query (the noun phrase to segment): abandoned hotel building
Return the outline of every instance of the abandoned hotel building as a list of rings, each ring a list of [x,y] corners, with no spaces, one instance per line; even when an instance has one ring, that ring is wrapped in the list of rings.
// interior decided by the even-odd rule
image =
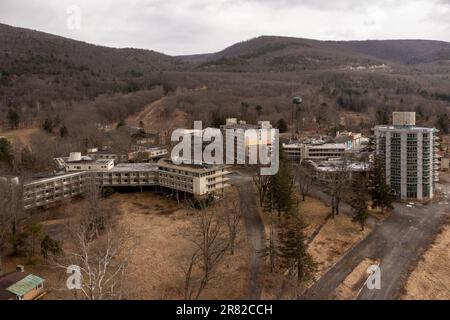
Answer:
[[[374,128],[376,143],[376,154],[383,163],[387,182],[402,201],[407,199],[426,200],[434,197],[435,189],[435,182],[439,181],[438,171],[439,167],[439,160],[437,153],[438,138],[436,134],[437,130],[433,128],[417,127],[415,124],[415,112],[393,112],[393,125],[381,125]]]
[[[220,193],[229,186],[226,181],[230,180],[226,176],[228,172],[226,166],[204,164],[200,165],[176,165],[169,159],[163,158],[153,163],[121,163],[116,165],[112,159],[100,159],[96,160],[88,156],[82,156],[80,152],[70,153],[69,158],[61,158],[55,159],[58,165],[63,166],[64,171],[53,176],[43,178],[23,184],[23,199],[25,209],[31,209],[45,207],[57,202],[82,195],[85,191],[86,187],[91,181],[95,181],[96,185],[100,187],[155,187],[191,195],[197,198],[203,198],[207,196]]]

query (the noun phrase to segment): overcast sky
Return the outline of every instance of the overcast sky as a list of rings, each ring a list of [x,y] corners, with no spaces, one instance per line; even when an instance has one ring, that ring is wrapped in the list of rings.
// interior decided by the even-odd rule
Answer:
[[[0,0],[0,22],[16,26],[34,29],[92,43],[116,47],[130,47],[151,49],[171,55],[216,52],[232,44],[261,35],[279,35],[328,40],[403,39],[429,39],[450,41],[450,0],[195,0],[44,0]],[[69,28],[68,24],[74,27],[73,15],[69,16],[67,10],[73,4],[80,8],[80,29]]]

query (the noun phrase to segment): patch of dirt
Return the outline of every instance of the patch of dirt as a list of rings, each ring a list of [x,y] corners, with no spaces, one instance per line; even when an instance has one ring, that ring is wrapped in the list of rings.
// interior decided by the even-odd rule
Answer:
[[[21,143],[28,146],[30,139],[31,136],[39,131],[39,128],[28,128],[26,129],[19,129],[1,132],[0,133],[0,137],[2,136],[8,139],[9,140],[22,142]]]
[[[343,214],[340,214],[333,219],[329,219],[311,243],[308,250],[318,264],[318,272],[315,277],[321,276],[325,273],[346,253],[355,245],[363,239],[370,233],[371,229],[366,226],[365,231],[361,232],[358,224],[353,223],[349,217]]]
[[[142,111],[137,114],[130,116],[126,121],[130,124],[138,126],[141,121],[144,125],[144,128],[150,128],[153,130],[159,131],[160,130],[165,131],[178,128],[185,128],[189,117],[187,113],[183,112],[178,109],[174,109],[170,115],[167,114],[168,107],[166,105],[168,97],[164,97],[145,107]]]
[[[306,197],[304,201],[299,201],[299,212],[303,217],[307,225],[306,234],[308,237],[311,236],[314,231],[323,224],[330,213],[330,208],[320,201],[314,198]]]
[[[446,226],[438,236],[431,247],[426,251],[414,270],[410,275],[407,281],[405,288],[406,293],[401,296],[401,299],[410,300],[450,300],[450,226]]]
[[[130,299],[183,299],[184,275],[184,270],[193,251],[192,234],[195,218],[187,209],[172,199],[149,192],[121,194],[117,193],[102,201],[106,205],[113,206],[119,210],[116,220],[117,225],[126,229],[133,236],[133,240],[136,244],[133,249],[128,271],[127,283]],[[227,254],[207,288],[201,295],[200,299],[242,299],[247,292],[249,263],[249,254],[246,239],[245,229],[242,224],[236,242],[236,246],[234,255]],[[7,257],[3,260],[5,272],[14,270],[16,265],[23,264],[26,270],[45,279],[45,287],[48,293],[43,299],[73,299],[72,294],[64,288],[67,277],[65,270],[46,265],[45,261],[40,258],[30,260],[24,257]],[[43,225],[46,233],[61,241],[65,252],[70,251],[67,230],[69,218],[72,224],[76,225],[77,207],[81,202],[72,201],[61,207],[40,213],[39,219]]]
[[[118,194],[113,196],[120,199],[120,209],[123,213],[120,217],[120,224],[128,229],[135,238],[137,245],[133,252],[129,268],[128,285],[131,289],[129,299],[183,299],[184,272],[193,249],[193,243],[190,241],[195,217],[189,214],[185,208],[177,205],[176,201],[152,194],[147,193],[137,194]],[[216,276],[201,296],[202,299],[239,299],[243,297],[247,285],[248,255],[244,232],[240,232],[236,244],[236,251],[233,256],[227,255],[223,263],[217,271]]]

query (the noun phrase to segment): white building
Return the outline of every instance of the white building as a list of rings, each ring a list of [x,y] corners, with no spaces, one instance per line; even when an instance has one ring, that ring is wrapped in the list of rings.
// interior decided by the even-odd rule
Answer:
[[[155,163],[131,163],[114,165],[113,160],[93,160],[82,163],[78,159],[82,156],[77,153],[68,158],[73,161],[64,162],[66,166],[77,166],[76,170],[67,169],[68,172],[23,183],[23,200],[25,210],[46,207],[58,202],[82,195],[86,190],[86,186],[94,181],[100,187],[152,187],[169,189],[178,193],[190,194],[196,198],[202,198],[223,192],[224,188],[229,187],[227,175],[230,173],[225,166],[203,164],[199,165],[175,165],[168,159],[162,159]],[[112,165],[107,169],[93,165],[105,161]],[[77,169],[82,166],[87,170]]]
[[[437,130],[433,128],[415,127],[415,112],[402,113],[398,112],[394,114],[394,120],[393,125],[387,125],[377,126],[374,128],[376,143],[376,154],[384,165],[387,183],[390,185],[399,198],[404,199],[412,199],[423,200],[433,198],[435,191],[435,184],[438,180],[439,161],[436,155],[437,148],[435,148],[437,138],[436,135]]]
[[[115,164],[124,163],[128,162],[128,155],[126,154],[120,154],[102,151],[98,151],[98,149],[94,148],[89,150],[87,156],[95,160],[113,160]]]
[[[304,148],[304,144],[298,143],[292,143],[284,144],[284,142],[282,146],[284,152],[288,159],[294,163],[300,163],[303,159],[305,153]]]
[[[368,178],[371,169],[371,165],[369,161],[362,161],[350,160],[339,158],[335,158],[337,159],[333,159],[322,161],[308,161],[314,169],[315,177],[319,180],[323,182],[330,182],[336,179],[342,179],[344,178],[350,181],[356,176],[359,175],[364,176]]]
[[[155,147],[151,148],[143,148],[139,147],[141,148],[136,148],[136,151],[131,151],[133,152],[128,153],[128,161],[133,162],[146,162],[154,160],[157,160],[164,157],[168,155],[168,150],[164,148]]]
[[[96,160],[88,156],[82,156],[80,152],[72,152],[68,158],[59,158],[58,161],[63,165],[66,172],[83,171],[104,171],[111,170],[114,166],[114,159],[106,159]]]
[[[344,131],[345,132],[337,132],[336,134],[336,138],[333,140],[337,143],[343,143],[345,144],[347,149],[350,150],[357,150],[361,148],[363,143],[364,139],[361,133],[357,133]]]
[[[231,160],[235,160],[239,164],[245,163],[252,149],[255,150],[262,145],[267,146],[269,155],[270,154],[274,137],[275,139],[275,130],[272,126],[269,121],[260,121],[256,124],[247,124],[246,121],[239,121],[235,118],[228,118],[225,125],[220,128],[225,139],[226,144],[225,148],[229,148],[232,144],[233,148],[234,159],[226,159],[229,164]],[[234,143],[229,143],[230,140]]]
[[[295,162],[299,162],[302,160],[312,160],[314,161],[327,160],[331,158],[338,158],[343,156],[347,152],[347,148],[345,144],[341,143],[333,143],[313,144],[293,143],[288,144],[283,144],[283,149],[286,155],[291,161]]]
[[[198,196],[202,196],[220,191],[229,186],[227,182],[230,179],[225,176],[230,173],[225,166],[210,165],[206,164],[200,165],[174,165],[170,159],[162,159],[158,161],[158,182],[160,186],[190,193]]]

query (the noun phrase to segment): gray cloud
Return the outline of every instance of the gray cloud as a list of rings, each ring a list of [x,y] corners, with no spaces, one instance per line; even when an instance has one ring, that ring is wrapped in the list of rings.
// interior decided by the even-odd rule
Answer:
[[[0,22],[43,31],[98,44],[117,47],[135,47],[151,49],[171,54],[187,54],[217,51],[236,42],[261,35],[281,35],[332,40],[406,38],[424,38],[450,41],[450,0],[344,0],[338,1],[316,0],[133,0],[125,2],[118,0],[100,0],[96,1],[82,0],[1,0],[0,5]],[[69,5],[78,5],[81,9],[81,30],[71,30],[66,27],[67,15],[66,10]]]

